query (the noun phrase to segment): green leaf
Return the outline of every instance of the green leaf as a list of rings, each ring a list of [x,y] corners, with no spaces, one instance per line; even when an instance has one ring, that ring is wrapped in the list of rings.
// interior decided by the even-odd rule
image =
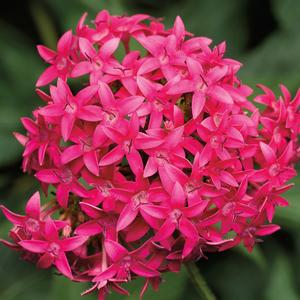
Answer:
[[[49,278],[50,273],[46,271],[36,271],[36,268],[27,262],[21,261],[16,257],[20,253],[13,252],[2,245],[0,245],[0,249],[1,253],[0,258],[0,299],[11,300],[22,300],[35,299],[52,300],[52,298],[49,298],[46,292],[50,287],[50,283]]]
[[[280,24],[280,27],[286,30],[287,31],[293,31],[298,28],[299,28],[300,24],[300,2],[297,0],[272,0],[272,3],[273,11],[277,18]]]
[[[214,293],[215,293],[218,299],[226,300],[239,299],[248,300],[259,299],[265,286],[266,280],[266,272],[262,270],[257,263],[255,263],[243,254],[237,253],[239,252],[229,250],[225,252],[208,254],[208,260],[200,260],[198,264],[201,272]]]
[[[299,295],[297,295],[296,290],[292,283],[293,282],[292,277],[293,277],[290,263],[285,255],[281,252],[276,255],[274,262],[270,269],[270,279],[268,284],[265,289],[265,299],[268,300],[283,300],[281,299],[295,300],[299,299]]]
[[[290,31],[288,32],[280,31],[274,33],[261,44],[248,54],[241,60],[243,62],[244,66],[239,73],[243,81],[253,87],[258,83],[264,84],[273,89],[278,89],[278,85],[281,83],[285,84],[288,88],[295,92],[299,85],[300,64],[296,63],[299,61],[300,45],[300,38],[297,32]]]
[[[232,249],[232,251],[236,251],[237,253],[241,254],[247,258],[252,261],[259,267],[264,271],[266,270],[267,266],[267,262],[263,252],[259,244],[257,244],[254,248],[250,254],[243,244],[241,244],[236,247]]]

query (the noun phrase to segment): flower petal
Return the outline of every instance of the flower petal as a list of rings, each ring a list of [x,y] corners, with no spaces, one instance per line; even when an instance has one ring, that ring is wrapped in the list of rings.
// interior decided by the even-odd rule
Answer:
[[[24,240],[20,242],[19,241],[19,245],[24,248],[24,249],[33,253],[43,253],[47,251],[49,243],[47,241],[33,240]]]
[[[125,206],[123,210],[122,210],[118,219],[117,226],[117,231],[120,231],[126,228],[127,227],[134,221],[138,214],[139,210],[137,209],[133,209],[131,205],[129,204]]]
[[[117,262],[120,260],[129,253],[128,250],[123,247],[123,246],[116,242],[108,239],[106,239],[104,243],[105,249],[107,253],[107,255],[111,258],[113,262]]]
[[[26,205],[25,211],[27,215],[28,216],[34,219],[39,220],[40,218],[40,196],[39,192],[35,192],[28,201]]]

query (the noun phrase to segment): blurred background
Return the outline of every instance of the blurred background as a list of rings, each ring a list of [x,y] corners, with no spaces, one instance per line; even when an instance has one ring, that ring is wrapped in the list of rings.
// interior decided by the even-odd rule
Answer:
[[[171,25],[176,15],[181,15],[188,31],[213,38],[215,44],[226,39],[228,47],[227,56],[240,60],[245,65],[240,74],[242,80],[253,87],[255,83],[263,83],[279,92],[278,86],[282,81],[294,94],[300,85],[300,0],[122,0],[20,0],[5,2],[0,11],[0,203],[18,212],[23,212],[25,201],[37,187],[37,182],[30,176],[23,174],[20,168],[22,148],[11,135],[14,130],[23,132],[19,120],[21,116],[29,116],[32,109],[42,103],[34,93],[35,82],[45,66],[36,51],[35,44],[42,44],[55,49],[57,38],[69,28],[75,28],[77,22],[83,12],[87,11],[91,20],[99,10],[106,8],[113,14],[149,13],[157,17],[164,17],[166,25]],[[242,247],[219,254],[210,254],[208,260],[200,260],[198,266],[219,300],[244,300],[252,299],[261,300],[300,300],[300,198],[300,179],[298,175],[295,188],[286,194],[291,206],[286,209],[279,209],[275,222],[282,226],[282,230],[256,247],[252,254],[248,254]],[[87,286],[71,283],[50,271],[36,271],[34,267],[18,259],[18,255],[0,245],[0,299],[11,300],[25,300],[80,299],[80,294]],[[156,299],[173,300],[190,299],[199,299],[189,280],[184,268],[180,274],[171,274],[166,276],[159,293],[147,292],[145,300]],[[0,215],[0,236],[6,239],[9,223]],[[130,299],[137,299],[141,282],[136,282],[129,287],[132,292]],[[122,299],[112,294],[108,299]],[[91,295],[84,299],[96,299],[96,295]]]

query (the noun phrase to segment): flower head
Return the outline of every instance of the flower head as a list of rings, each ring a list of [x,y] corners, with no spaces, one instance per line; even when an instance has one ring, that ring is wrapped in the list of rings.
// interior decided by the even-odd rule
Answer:
[[[1,240],[4,245],[23,253],[23,257],[43,268],[53,266],[63,275],[75,281],[90,282],[93,286],[82,294],[98,291],[98,298],[103,300],[111,289],[121,294],[129,294],[121,285],[138,277],[146,279],[141,296],[151,284],[157,290],[163,272],[177,272],[183,263],[203,257],[210,251],[223,251],[242,243],[250,252],[261,237],[279,230],[279,226],[271,223],[276,212],[276,207],[289,205],[281,194],[292,186],[286,183],[296,175],[294,165],[300,157],[300,147],[298,139],[300,132],[300,92],[293,99],[286,87],[281,85],[282,96],[277,99],[272,90],[260,85],[263,93],[254,99],[266,108],[260,112],[249,99],[253,89],[241,83],[237,73],[241,66],[239,62],[225,57],[226,44],[222,43],[212,48],[210,38],[194,37],[187,31],[181,18],[177,17],[172,28],[166,30],[162,23],[143,14],[128,16],[112,16],[104,9],[96,17],[92,26],[85,24],[86,14],[81,17],[74,34],[69,30],[59,39],[56,52],[44,46],[38,46],[38,53],[49,66],[38,79],[36,86],[49,88],[49,92],[36,91],[45,104],[33,111],[33,118],[21,118],[27,134],[14,134],[23,147],[23,170],[34,173],[49,201],[41,207],[39,194],[35,193],[27,203],[24,216],[12,212],[3,206],[0,207],[4,215],[13,225],[10,235],[12,242]],[[145,53],[133,48],[131,39],[140,44]],[[123,58],[119,57],[118,47],[126,49]],[[80,89],[72,91],[74,80]],[[53,191],[48,195],[49,185]]]

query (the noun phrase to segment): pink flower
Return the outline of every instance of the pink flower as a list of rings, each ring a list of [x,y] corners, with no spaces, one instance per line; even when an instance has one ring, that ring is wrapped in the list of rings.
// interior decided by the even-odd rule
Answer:
[[[34,175],[42,182],[48,184],[53,184],[57,186],[57,200],[60,205],[65,208],[68,206],[69,194],[71,192],[81,197],[88,197],[88,192],[84,188],[73,175],[71,169],[63,167],[65,168],[42,169]]]
[[[289,143],[284,151],[278,159],[272,148],[266,144],[260,141],[260,147],[265,161],[265,165],[262,169],[255,172],[251,178],[253,181],[260,182],[264,182],[268,179],[269,185],[276,187],[280,186],[285,183],[296,175],[296,173],[294,169],[288,165],[289,162],[294,155],[293,150],[293,146],[292,142]]]
[[[99,282],[110,279],[115,278],[119,280],[127,280],[131,278],[131,272],[139,276],[149,278],[158,276],[161,274],[157,271],[147,266],[144,261],[148,254],[148,252],[144,245],[134,251],[130,252],[118,243],[114,241],[107,239],[104,243],[105,250],[108,257],[112,263],[108,268],[96,276],[93,280],[93,282]]]
[[[89,104],[96,91],[95,87],[90,86],[82,90],[75,96],[73,96],[67,84],[61,80],[58,80],[58,84],[57,87],[51,87],[51,95],[53,103],[51,103],[44,107],[39,110],[39,114],[40,114],[47,118],[58,118],[60,121],[61,129],[61,133],[65,142],[68,140],[75,123],[77,119],[82,120],[93,122],[98,121],[102,119],[102,114],[101,110],[98,106]]]
[[[300,92],[293,98],[285,86],[280,86],[282,95],[277,98],[271,90],[261,85],[264,94],[256,96],[255,101],[266,107],[260,112],[250,100],[252,89],[241,82],[237,73],[241,66],[238,61],[225,57],[226,47],[225,41],[211,48],[211,39],[204,37],[193,37],[185,28],[183,21],[178,16],[170,29],[166,29],[162,23],[144,14],[129,16],[112,16],[107,10],[101,10],[91,25],[85,24],[86,12],[79,20],[74,34],[68,30],[58,42],[56,53],[42,45],[37,47],[41,57],[50,65],[37,80],[37,87],[48,85],[50,93],[37,89],[38,95],[44,103],[33,112],[32,118],[25,117],[21,119],[27,134],[14,133],[23,148],[23,170],[32,173],[39,181],[47,199],[41,208],[38,192],[27,203],[24,216],[14,213],[1,205],[0,209],[13,226],[9,233],[10,241],[0,240],[3,245],[21,252],[22,258],[44,268],[54,265],[65,276],[74,281],[91,283],[91,287],[83,295],[96,291],[99,299],[104,300],[111,290],[128,295],[122,284],[142,276],[145,280],[141,297],[150,285],[157,291],[162,273],[179,271],[182,264],[208,256],[208,252],[222,251],[243,244],[250,252],[261,237],[279,230],[279,225],[271,224],[278,206],[288,206],[282,194],[293,186],[286,183],[296,175],[295,164],[300,159]],[[139,43],[140,51],[132,49],[133,43]],[[72,91],[76,76],[76,92]],[[48,84],[57,78],[57,84]],[[119,46],[125,50],[122,56]]]
[[[0,207],[2,211],[5,216],[10,222],[16,226],[22,227],[25,231],[28,236],[39,237],[44,224],[43,220],[41,219],[40,196],[37,191],[28,201],[25,208],[26,215],[24,216],[16,214],[12,212],[3,206]]]
[[[38,87],[48,84],[58,77],[64,80],[68,77],[72,68],[73,64],[70,57],[71,53],[72,40],[73,38],[72,31],[67,31],[59,40],[57,46],[57,52],[54,51],[46,47],[41,45],[37,46],[38,51],[43,60],[51,65],[42,73],[37,82],[36,85]]]
[[[110,57],[115,51],[118,47],[119,43],[119,38],[114,38],[108,41],[99,49],[98,53],[90,42],[90,41],[83,37],[79,37],[79,49],[85,60],[80,62],[75,65],[70,76],[74,77],[78,77],[92,72],[105,72],[111,68],[112,68],[116,61]]]
[[[47,268],[54,264],[61,273],[67,277],[71,279],[73,278],[71,269],[66,256],[64,252],[72,251],[79,247],[87,241],[87,237],[81,236],[76,236],[69,238],[63,239],[59,239],[58,231],[53,220],[47,219],[45,223],[45,227],[43,237],[45,238],[43,239],[22,240],[19,244],[22,248],[33,253],[42,254],[37,264],[41,268]]]

